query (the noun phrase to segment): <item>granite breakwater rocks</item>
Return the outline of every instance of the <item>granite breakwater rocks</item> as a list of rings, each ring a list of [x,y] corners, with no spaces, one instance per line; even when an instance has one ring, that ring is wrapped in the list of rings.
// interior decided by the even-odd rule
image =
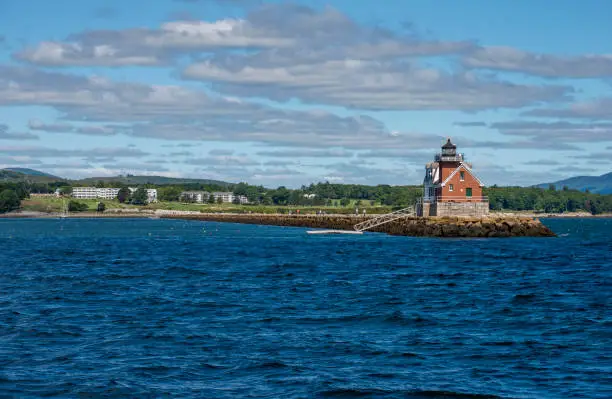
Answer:
[[[386,233],[391,235],[429,237],[553,237],[557,235],[537,219],[520,217],[510,217],[498,218],[492,217],[479,219],[471,218],[424,218],[407,216],[373,228],[367,231]],[[236,223],[331,229],[344,230],[354,230],[354,225],[375,216],[321,215],[247,214],[200,214],[181,215],[177,214],[161,216],[161,217],[195,220]]]

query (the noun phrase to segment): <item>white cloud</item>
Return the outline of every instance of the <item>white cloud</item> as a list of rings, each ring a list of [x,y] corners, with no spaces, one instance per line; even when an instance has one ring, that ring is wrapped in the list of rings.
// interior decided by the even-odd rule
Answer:
[[[531,53],[510,47],[498,46],[480,47],[465,55],[461,62],[468,68],[481,68],[506,71],[517,72],[551,78],[585,78],[612,77],[612,54],[591,54],[575,56],[559,56],[548,54]]]

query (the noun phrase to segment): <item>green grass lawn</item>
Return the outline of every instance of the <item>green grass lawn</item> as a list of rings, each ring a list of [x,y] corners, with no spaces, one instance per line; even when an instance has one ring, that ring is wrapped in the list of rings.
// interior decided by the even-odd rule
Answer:
[[[98,203],[102,202],[106,205],[106,209],[131,209],[154,210],[161,209],[166,210],[212,212],[245,213],[285,213],[300,210],[300,214],[314,214],[318,211],[324,211],[330,214],[353,214],[355,210],[355,201],[345,207],[335,206],[331,207],[321,206],[289,206],[267,205],[239,205],[227,203],[221,204],[197,204],[174,202],[159,202],[141,206],[120,203],[116,200],[100,200],[96,199],[88,200],[80,199],[75,201],[88,205],[88,211],[96,212]],[[64,204],[66,204],[72,199],[68,198],[40,197],[42,198],[32,198],[22,201],[22,209],[26,211],[49,212],[62,212]],[[368,202],[366,207],[366,201],[362,201],[362,204],[359,206],[360,214],[365,207],[367,214],[372,214],[387,213],[391,211],[391,207],[385,206],[373,206]]]

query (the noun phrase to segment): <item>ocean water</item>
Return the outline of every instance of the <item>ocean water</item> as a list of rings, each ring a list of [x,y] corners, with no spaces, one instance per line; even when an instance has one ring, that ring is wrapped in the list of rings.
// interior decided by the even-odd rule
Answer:
[[[560,238],[469,239],[431,239],[366,234],[362,236],[308,236],[305,229],[173,220],[124,219],[24,220],[0,219],[0,397],[273,398],[612,398],[612,219],[546,220]]]

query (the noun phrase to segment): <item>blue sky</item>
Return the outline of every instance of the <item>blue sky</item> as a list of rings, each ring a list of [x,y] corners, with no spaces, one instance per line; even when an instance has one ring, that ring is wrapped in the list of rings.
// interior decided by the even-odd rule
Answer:
[[[0,0],[0,167],[30,167],[71,178],[114,175],[127,173],[196,177],[295,187],[317,181],[371,184],[419,184],[422,180],[424,163],[431,159],[445,137],[452,137],[488,185],[529,185],[577,175],[597,175],[612,171],[612,29],[607,17],[612,14],[612,3],[605,1],[516,1],[512,2],[387,0],[383,2],[350,0],[294,2],[247,0],[88,1]]]

